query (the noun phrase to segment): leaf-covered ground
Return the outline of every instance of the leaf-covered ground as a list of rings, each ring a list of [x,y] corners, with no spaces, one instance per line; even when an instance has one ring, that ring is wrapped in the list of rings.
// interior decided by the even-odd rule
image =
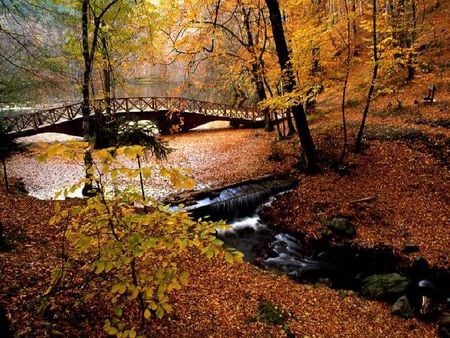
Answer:
[[[160,163],[151,157],[143,160],[143,166],[158,167],[162,165],[172,167],[180,167],[190,169],[199,189],[208,186],[216,186],[238,181],[251,177],[289,170],[293,155],[298,147],[285,145],[283,154],[287,155],[287,159],[282,162],[275,163],[269,160],[268,156],[272,151],[275,135],[269,135],[258,129],[250,130],[234,130],[222,129],[203,130],[189,133],[189,136],[182,134],[165,137],[172,151],[169,155],[167,161]],[[79,181],[84,175],[82,160],[71,160],[55,158],[49,158],[45,163],[40,163],[37,158],[42,147],[36,142],[45,141],[66,140],[68,137],[58,137],[54,134],[44,134],[21,139],[22,142],[33,144],[30,152],[14,156],[9,160],[8,173],[12,176],[21,178],[32,196],[44,199],[52,198],[62,187],[68,187]],[[169,185],[167,180],[157,175],[155,170],[155,175],[152,180],[146,182],[146,193],[158,199],[176,191]],[[129,167],[137,167],[136,163],[121,159]],[[212,125],[227,127],[227,123],[219,122]],[[132,184],[138,184],[137,178]],[[129,184],[128,179],[124,186]]]
[[[332,336],[349,337],[364,335],[368,337],[436,337],[436,326],[413,319],[405,320],[391,315],[389,305],[360,298],[354,294],[299,284],[286,277],[245,263],[232,265],[216,260],[209,260],[192,252],[186,254],[179,263],[191,272],[190,285],[173,296],[174,312],[161,320],[153,319],[148,335],[158,337],[195,337],[220,336],[247,337],[286,336],[288,331],[298,336],[328,337]],[[363,155],[350,158],[357,166],[345,177],[330,171],[311,177],[301,177],[301,184],[295,192],[285,196],[279,218],[293,228],[314,232],[318,225],[314,222],[318,212],[352,217],[358,228],[357,240],[370,245],[380,241],[400,248],[406,237],[419,245],[421,255],[440,265],[449,264],[439,256],[448,256],[448,172],[431,156],[412,149],[403,143],[373,141]],[[52,201],[42,201],[16,193],[8,195],[1,189],[0,198],[0,217],[11,251],[0,253],[0,303],[7,308],[16,334],[20,336],[103,336],[102,325],[107,315],[103,304],[95,300],[80,303],[80,290],[70,287],[76,276],[69,276],[65,289],[46,299],[40,298],[50,282],[50,270],[58,263],[58,251],[57,230],[47,224],[53,210]],[[169,140],[171,146],[178,149],[170,160],[189,165],[199,182],[229,183],[253,176],[290,168],[295,148],[291,142],[284,143],[282,152],[288,154],[290,159],[282,164],[266,160],[271,151],[270,140],[274,137],[257,130],[220,130],[172,136]],[[279,308],[285,319],[284,325],[271,325],[255,319],[261,299],[269,300]],[[376,195],[372,202],[358,205],[357,211],[347,203],[351,200]]]
[[[301,182],[298,188],[275,204],[274,215],[282,226],[317,236],[321,229],[320,217],[346,216],[350,218],[357,229],[356,243],[371,246],[381,243],[392,246],[399,253],[407,241],[416,244],[421,251],[404,256],[412,259],[420,255],[434,265],[449,269],[450,246],[449,145],[450,68],[448,62],[450,36],[447,21],[450,6],[444,0],[440,9],[427,17],[438,33],[425,35],[417,43],[425,45],[418,57],[418,71],[412,83],[390,83],[396,92],[377,98],[371,109],[367,134],[369,142],[362,155],[349,155],[346,159],[347,173],[341,174],[324,166],[324,171],[314,176],[299,176]],[[284,276],[247,264],[231,265],[215,260],[207,260],[193,252],[184,255],[179,263],[191,271],[190,285],[173,296],[174,312],[161,320],[152,319],[148,336],[160,337],[286,337],[288,331],[300,337],[437,337],[436,324],[393,316],[387,304],[366,300],[345,292],[299,284]],[[92,337],[103,336],[102,326],[107,314],[104,304],[95,299],[81,303],[80,290],[70,287],[78,277],[70,275],[62,291],[44,300],[41,296],[49,286],[51,268],[58,264],[58,231],[47,224],[53,209],[52,202],[38,200],[18,193],[8,194],[0,187],[0,219],[10,251],[0,253],[0,304],[5,308],[17,336],[39,336]],[[215,130],[173,136],[169,137],[169,145],[176,149],[169,158],[170,163],[190,167],[199,185],[218,185],[278,171],[289,171],[297,150],[295,140],[286,142],[281,149],[287,160],[281,163],[269,161],[268,157],[274,148],[270,141],[275,137],[258,130]],[[321,94],[314,116],[313,134],[324,160],[338,156],[341,143],[340,112],[341,88],[339,84]],[[10,160],[11,174],[23,177],[26,184],[37,189],[50,185],[59,186],[77,178],[76,168],[69,170],[66,163],[49,163],[43,167],[24,156]],[[365,62],[351,70],[347,111],[353,138],[364,102],[370,73]],[[285,325],[271,325],[255,319],[261,299],[269,300],[279,308],[285,320]],[[437,85],[436,102],[431,105],[422,104],[429,83]],[[62,182],[59,177],[63,173],[74,172],[75,177]],[[426,63],[432,71],[422,71],[420,66]],[[369,197],[368,202],[351,203]]]

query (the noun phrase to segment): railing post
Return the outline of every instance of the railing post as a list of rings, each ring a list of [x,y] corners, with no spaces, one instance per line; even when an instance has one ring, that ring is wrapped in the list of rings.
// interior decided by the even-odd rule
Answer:
[[[34,130],[37,130],[39,126],[37,118],[37,114],[35,113],[34,112],[32,118]]]

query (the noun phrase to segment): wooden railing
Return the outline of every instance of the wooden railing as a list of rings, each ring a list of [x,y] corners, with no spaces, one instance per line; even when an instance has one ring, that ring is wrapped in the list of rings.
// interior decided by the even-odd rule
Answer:
[[[179,112],[197,113],[210,116],[225,117],[232,119],[240,119],[254,121],[263,116],[259,109],[251,107],[234,107],[229,105],[176,97],[130,97],[128,98],[118,98],[110,99],[110,111],[111,115],[119,113],[130,113],[156,111]],[[73,120],[82,116],[82,102],[48,109],[39,110],[22,114],[0,117],[1,122],[13,133],[19,133],[26,130],[37,130],[41,127],[56,124],[60,122],[69,121]],[[105,114],[107,109],[107,103],[105,99],[98,99],[93,101],[91,112],[93,114],[94,110],[98,110]]]

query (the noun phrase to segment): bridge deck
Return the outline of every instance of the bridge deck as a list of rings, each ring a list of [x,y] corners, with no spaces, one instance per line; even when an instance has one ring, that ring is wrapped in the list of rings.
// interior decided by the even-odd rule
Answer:
[[[160,119],[162,115],[174,114],[184,114],[183,120],[190,114],[197,115],[196,120],[196,125],[201,124],[202,120],[201,116],[205,117],[203,124],[217,118],[223,120],[238,121],[243,123],[248,122],[256,122],[262,120],[262,115],[259,109],[251,107],[234,107],[229,105],[202,101],[176,97],[131,97],[129,98],[118,98],[110,99],[109,111],[111,115],[120,114],[134,114],[139,116],[140,113],[145,113],[147,117],[156,112],[163,113],[158,115],[153,115],[156,120]],[[30,135],[48,131],[59,130],[56,125],[60,124],[64,124],[66,129],[70,129],[71,122],[75,125],[82,117],[82,102],[43,110],[38,110],[30,113],[0,117],[3,124],[15,135]],[[91,116],[96,111],[100,111],[105,115],[108,107],[106,99],[93,100]]]

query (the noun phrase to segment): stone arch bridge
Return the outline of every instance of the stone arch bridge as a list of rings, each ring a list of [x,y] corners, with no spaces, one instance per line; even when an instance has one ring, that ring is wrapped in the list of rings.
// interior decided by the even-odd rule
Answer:
[[[227,121],[234,126],[262,127],[264,123],[264,118],[262,113],[259,109],[251,107],[234,107],[229,105],[176,97],[130,97],[128,98],[116,98],[110,99],[109,110],[106,99],[94,100],[91,118],[94,122],[94,112],[99,110],[107,119],[126,115],[135,117],[141,120],[153,120],[157,122],[162,134],[189,130],[205,123],[218,120]],[[15,115],[0,117],[1,122],[12,131],[13,136],[29,136],[46,132],[52,132],[63,133],[76,136],[82,136],[82,102],[64,106]]]

